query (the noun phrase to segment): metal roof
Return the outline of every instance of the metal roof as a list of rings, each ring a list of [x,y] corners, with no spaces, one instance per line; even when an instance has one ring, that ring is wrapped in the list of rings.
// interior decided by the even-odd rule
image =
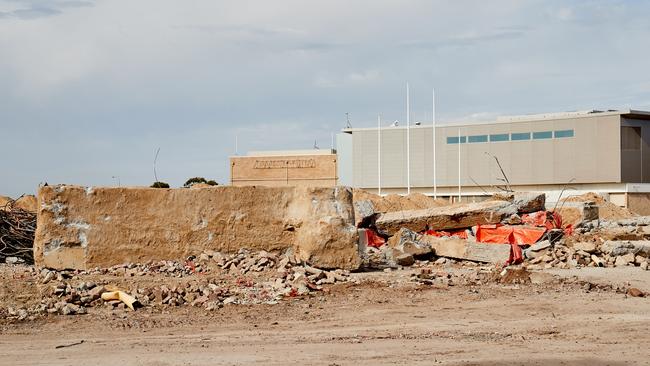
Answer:
[[[519,122],[524,122],[567,119],[586,118],[601,116],[606,116],[619,115],[622,117],[650,120],[650,112],[630,109],[622,110],[609,110],[605,111],[597,110],[551,113],[511,116],[500,116],[494,121],[466,122],[436,123],[436,127],[458,127],[484,125]],[[371,130],[376,130],[378,127],[363,127],[361,128],[344,128],[341,132],[348,133],[353,133],[354,131]],[[410,129],[426,128],[430,128],[432,125],[417,125],[411,124]],[[406,126],[382,126],[382,129],[406,129]]]

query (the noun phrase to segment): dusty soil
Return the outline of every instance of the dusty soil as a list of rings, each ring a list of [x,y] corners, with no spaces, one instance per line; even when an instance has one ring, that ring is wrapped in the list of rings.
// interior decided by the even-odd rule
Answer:
[[[586,202],[590,201],[595,203],[598,207],[599,211],[599,218],[602,220],[606,220],[613,221],[638,216],[627,209],[616,205],[606,200],[601,196],[595,193],[587,193],[582,195],[569,196],[566,200],[568,202]],[[568,219],[565,221],[569,222],[572,221]]]
[[[650,360],[650,349],[646,346],[650,340],[650,299],[625,296],[626,279],[635,278],[637,287],[650,291],[650,272],[627,268],[599,272],[595,269],[587,274],[593,283],[585,283],[581,270],[537,273],[529,276],[534,284],[502,283],[498,281],[480,285],[421,285],[412,281],[410,275],[416,270],[403,270],[352,274],[360,283],[350,282],[331,286],[307,296],[283,300],[275,305],[228,305],[212,313],[194,307],[142,308],[134,312],[105,307],[89,308],[89,314],[72,316],[51,315],[33,321],[0,323],[0,354],[5,365],[105,365],[126,364],[149,365],[229,365],[244,364],[285,365],[289,364],[344,365],[372,364],[447,365],[536,365],[559,364],[602,365],[647,364]],[[36,285],[6,265],[1,270],[3,303],[11,296],[37,297]],[[475,268],[446,268],[453,271],[471,271]],[[170,279],[151,277],[147,281],[166,281]]]
[[[448,200],[436,199],[420,193],[411,193],[413,194],[403,196],[394,194],[384,196],[380,196],[370,192],[360,189],[353,189],[353,201],[355,202],[365,200],[370,200],[377,212],[389,212],[424,209],[449,205]]]

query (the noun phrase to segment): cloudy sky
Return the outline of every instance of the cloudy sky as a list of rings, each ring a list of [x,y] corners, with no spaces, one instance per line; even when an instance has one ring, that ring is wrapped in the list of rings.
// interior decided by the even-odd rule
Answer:
[[[153,180],[152,162],[156,148],[161,147],[157,167],[159,179],[178,186],[194,175],[228,182],[228,156],[234,153],[234,136],[239,135],[239,152],[268,149],[312,148],[315,139],[321,147],[329,147],[331,134],[345,127],[345,112],[349,112],[353,127],[374,126],[378,112],[388,121],[405,119],[404,82],[411,84],[412,120],[431,121],[431,87],[436,87],[438,121],[487,120],[502,115],[608,108],[650,109],[650,3],[638,1],[356,1],[139,0],[131,1],[0,0],[0,193],[12,196],[34,192],[39,182],[113,186],[119,177],[122,185],[149,185]]]

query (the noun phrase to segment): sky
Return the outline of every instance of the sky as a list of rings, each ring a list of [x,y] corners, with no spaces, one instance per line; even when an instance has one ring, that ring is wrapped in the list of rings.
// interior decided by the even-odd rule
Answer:
[[[353,127],[374,127],[379,113],[384,121],[405,120],[405,83],[410,85],[412,121],[431,122],[431,89],[436,89],[436,122],[487,121],[498,116],[596,109],[650,109],[650,1],[502,1],[330,0],[326,1],[112,0],[0,0],[0,195],[33,194],[41,182],[101,186],[120,185],[149,185],[154,181],[153,162],[156,149],[160,149],[156,165],[158,179],[179,187],[190,177],[199,176],[229,183],[229,156],[235,154],[236,135],[239,155],[254,150],[312,149],[313,145],[329,149],[332,135],[346,126],[346,112]]]

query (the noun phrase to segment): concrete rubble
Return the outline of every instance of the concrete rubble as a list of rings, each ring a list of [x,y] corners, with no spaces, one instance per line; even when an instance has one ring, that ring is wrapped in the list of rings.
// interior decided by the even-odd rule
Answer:
[[[357,281],[350,271],[393,270],[412,267],[411,281],[428,286],[476,285],[488,282],[545,284],[556,280],[541,271],[552,268],[610,267],[637,267],[647,271],[650,260],[650,217],[631,217],[618,220],[602,220],[591,204],[572,201],[570,207],[580,207],[580,219],[565,225],[556,212],[546,211],[544,194],[526,192],[497,196],[483,202],[448,205],[414,196],[403,205],[393,197],[390,206],[368,195],[353,201],[350,189],[246,188],[207,188],[181,191],[149,189],[94,189],[70,186],[42,187],[39,197],[38,226],[34,250],[37,268],[31,267],[42,297],[39,305],[6,308],[10,319],[28,320],[49,314],[70,315],[85,314],[101,307],[129,311],[124,301],[101,294],[118,291],[133,297],[140,307],[160,309],[185,306],[214,311],[233,304],[276,304],[284,299],[303,296],[327,290],[327,286]],[[486,241],[480,234],[483,227],[493,230],[515,228],[545,233],[533,242],[517,243],[514,230],[494,241]],[[440,269],[451,265],[462,266],[472,270],[461,275]],[[636,298],[646,295],[633,289],[618,289]],[[412,210],[393,210],[396,201],[400,207],[412,204]],[[195,200],[208,203],[188,205]],[[368,233],[375,235],[375,240],[368,240]]]
[[[88,313],[89,309],[103,306],[127,311],[125,304],[119,301],[103,301],[100,296],[115,286],[111,283],[98,283],[84,279],[100,275],[112,278],[112,282],[130,282],[134,284],[123,290],[137,299],[138,307],[152,307],[159,308],[183,306],[199,307],[212,312],[230,304],[276,304],[284,298],[303,296],[323,290],[323,286],[350,281],[350,272],[342,269],[326,270],[315,268],[284,255],[279,256],[265,251],[254,252],[242,248],[238,253],[228,254],[212,251],[206,251],[197,256],[191,256],[184,263],[166,260],[139,264],[127,264],[84,270],[70,270],[34,269],[36,277],[43,287],[43,298],[38,305],[22,309],[8,309],[9,316],[22,320],[48,314],[73,315]],[[138,278],[167,277],[171,281],[156,285],[138,286]]]

